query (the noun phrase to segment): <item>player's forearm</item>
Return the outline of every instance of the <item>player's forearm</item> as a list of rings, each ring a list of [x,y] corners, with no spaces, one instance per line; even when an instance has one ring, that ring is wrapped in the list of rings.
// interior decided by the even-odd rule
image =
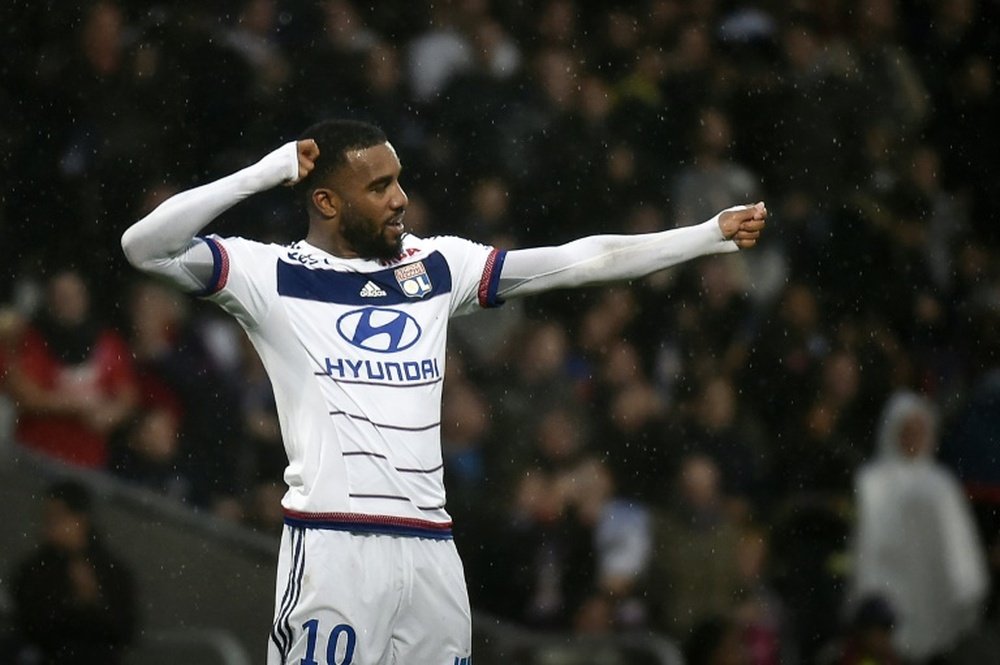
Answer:
[[[153,271],[162,260],[177,256],[189,249],[194,239],[210,222],[237,203],[255,193],[268,189],[297,177],[298,167],[295,142],[290,142],[275,150],[253,165],[209,184],[179,193],[165,201],[145,217],[126,230],[122,238],[123,251],[131,264],[138,268]]]
[[[717,216],[701,224],[651,234],[591,236],[557,247],[508,251],[501,275],[499,295],[503,297],[518,297],[557,288],[580,286],[638,278],[703,255],[737,251],[736,243],[723,238]]]

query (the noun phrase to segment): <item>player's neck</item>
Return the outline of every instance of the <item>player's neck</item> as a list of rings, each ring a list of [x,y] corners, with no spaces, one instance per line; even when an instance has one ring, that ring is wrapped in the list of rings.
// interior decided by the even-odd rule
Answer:
[[[337,236],[311,228],[305,239],[308,244],[329,254],[338,258],[350,259],[361,258],[358,254],[343,237]]]

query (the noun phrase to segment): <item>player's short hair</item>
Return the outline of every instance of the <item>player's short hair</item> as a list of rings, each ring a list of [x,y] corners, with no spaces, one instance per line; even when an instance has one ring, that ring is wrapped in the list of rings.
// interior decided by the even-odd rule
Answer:
[[[338,168],[347,163],[346,153],[351,150],[359,150],[369,148],[384,143],[388,140],[383,130],[372,124],[360,121],[341,119],[332,119],[319,122],[309,127],[302,134],[299,140],[310,139],[315,140],[320,152],[312,172],[297,185],[307,198],[313,190]]]

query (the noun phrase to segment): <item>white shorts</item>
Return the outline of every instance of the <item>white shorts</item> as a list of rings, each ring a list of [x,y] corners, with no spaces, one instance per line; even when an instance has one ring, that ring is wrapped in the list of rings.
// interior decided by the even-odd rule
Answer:
[[[268,644],[268,665],[471,665],[471,615],[462,563],[452,540],[356,533],[285,525],[278,562],[275,618]]]

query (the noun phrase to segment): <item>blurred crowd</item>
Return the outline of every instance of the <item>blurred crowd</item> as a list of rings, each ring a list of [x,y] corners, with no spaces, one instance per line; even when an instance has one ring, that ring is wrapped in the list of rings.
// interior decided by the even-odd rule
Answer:
[[[283,452],[269,381],[241,331],[219,311],[146,280],[126,266],[118,244],[122,231],[168,195],[243,167],[324,116],[364,119],[383,126],[400,155],[410,204],[405,223],[417,235],[456,234],[505,248],[559,243],[592,233],[641,233],[701,222],[728,205],[765,199],[772,216],[764,239],[752,252],[707,258],[629,284],[554,293],[453,322],[442,423],[449,500],[475,606],[526,625],[595,634],[653,630],[683,643],[690,664],[939,663],[980,648],[976,630],[998,620],[995,585],[1000,569],[1000,336],[1000,219],[989,198],[1000,186],[999,6],[988,0],[809,0],[745,2],[677,0],[470,0],[362,3],[358,0],[229,0],[219,3],[118,1],[11,4],[0,7],[0,153],[0,389],[18,413],[14,437],[22,445],[82,467],[101,469],[200,509],[270,532],[280,530]],[[287,191],[258,195],[223,216],[212,231],[286,243],[304,235],[305,215]]]

